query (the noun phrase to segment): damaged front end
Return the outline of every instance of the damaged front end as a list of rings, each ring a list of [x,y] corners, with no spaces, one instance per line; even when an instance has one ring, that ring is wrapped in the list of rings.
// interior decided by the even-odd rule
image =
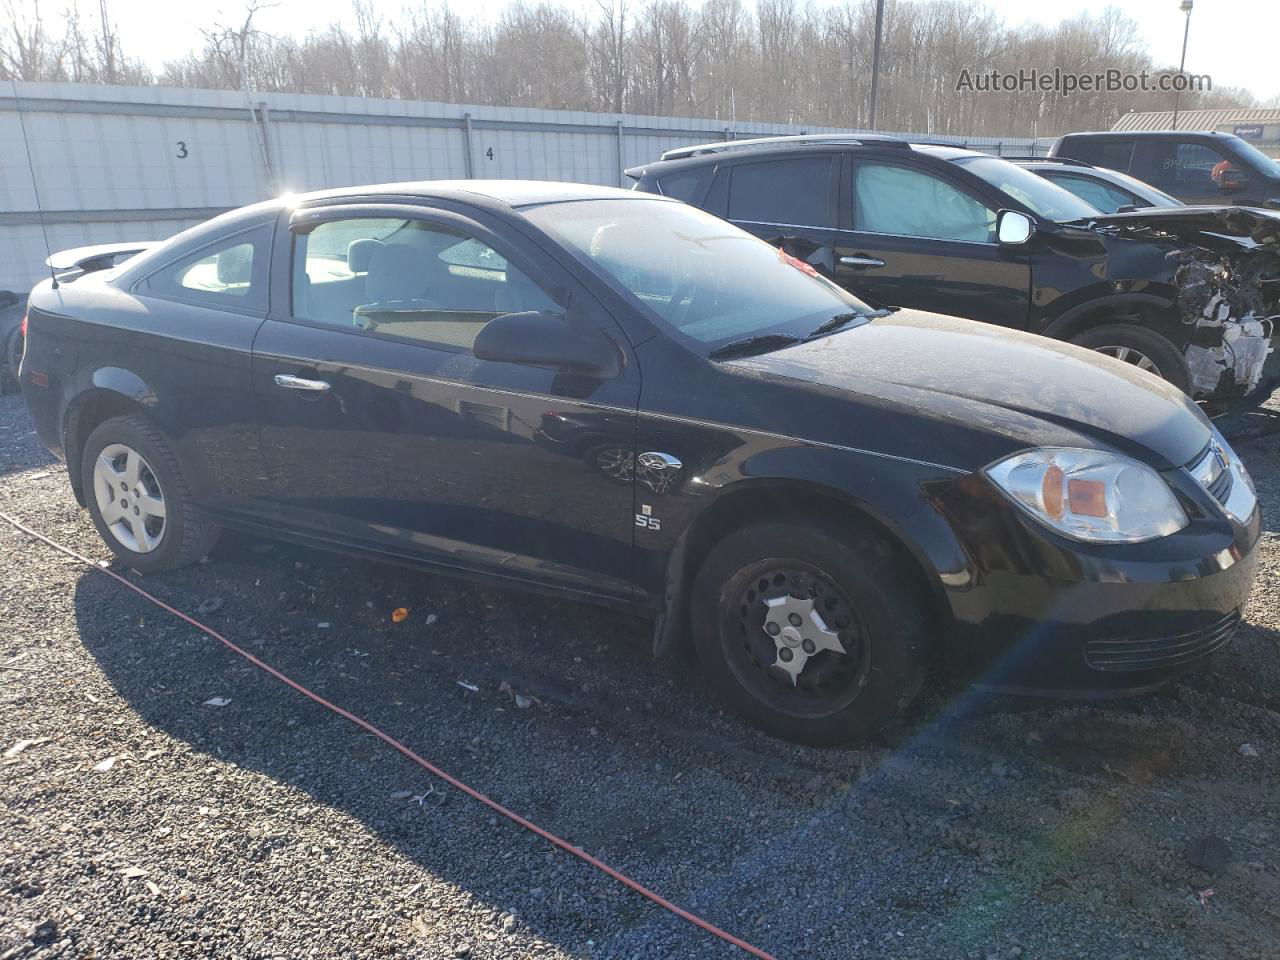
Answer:
[[[1226,400],[1259,392],[1265,399],[1280,381],[1280,357],[1275,352],[1276,338],[1280,331],[1280,214],[1260,209],[1237,207],[1175,207],[1145,210],[1099,218],[1095,226],[1114,236],[1163,241],[1174,246],[1166,256],[1177,265],[1174,273],[1180,318],[1190,329],[1183,348],[1191,376],[1191,395]]]

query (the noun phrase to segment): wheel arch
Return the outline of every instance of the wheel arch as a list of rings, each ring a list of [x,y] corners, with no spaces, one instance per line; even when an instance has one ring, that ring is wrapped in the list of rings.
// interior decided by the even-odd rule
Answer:
[[[1135,322],[1164,335],[1180,349],[1184,346],[1185,337],[1176,336],[1182,326],[1176,308],[1176,303],[1165,297],[1153,294],[1133,292],[1093,298],[1071,308],[1052,320],[1040,331],[1042,335],[1062,340],[1069,340],[1092,327],[1119,322]]]
[[[106,420],[137,413],[154,422],[149,410],[154,404],[154,394],[136,374],[120,368],[101,368],[94,372],[89,386],[74,396],[67,405],[62,418],[62,440],[69,477],[76,500],[82,507],[87,505],[82,482],[82,462],[85,443],[94,429]]]
[[[664,597],[654,631],[654,655],[669,654],[688,640],[688,594],[697,571],[714,546],[731,533],[767,515],[772,519],[832,522],[833,516],[843,528],[853,531],[870,531],[882,537],[895,549],[914,574],[920,589],[930,602],[929,618],[934,626],[943,626],[952,613],[943,585],[926,553],[893,521],[872,506],[846,492],[817,482],[787,478],[763,478],[738,481],[698,513],[678,539],[668,562]]]

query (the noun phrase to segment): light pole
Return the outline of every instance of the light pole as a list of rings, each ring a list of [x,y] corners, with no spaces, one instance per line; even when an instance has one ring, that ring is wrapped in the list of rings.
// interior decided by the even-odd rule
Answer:
[[[877,0],[874,37],[871,85],[869,126],[871,130],[876,130],[877,124],[878,76],[879,72],[882,42],[884,7],[884,0]],[[1186,4],[1192,0],[1184,0]]]
[[[1193,6],[1193,0],[1181,0],[1180,8],[1185,14],[1184,38],[1179,71],[1179,82],[1183,82],[1187,44],[1189,32],[1189,21]],[[1172,128],[1177,129],[1181,89],[1180,85],[1175,91],[1175,104]]]

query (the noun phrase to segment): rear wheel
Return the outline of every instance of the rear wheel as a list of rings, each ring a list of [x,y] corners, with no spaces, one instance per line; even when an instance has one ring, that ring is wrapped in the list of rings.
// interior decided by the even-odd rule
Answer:
[[[890,544],[871,533],[833,533],[799,522],[755,524],[730,535],[711,550],[695,580],[691,609],[697,653],[707,675],[719,694],[745,718],[773,735],[804,743],[832,745],[866,738],[911,703],[923,682],[925,666],[925,603],[913,577]]]
[[[1072,343],[1112,357],[1168,381],[1185,393],[1190,392],[1190,373],[1182,352],[1167,338],[1155,331],[1135,324],[1118,323],[1091,328],[1072,338]]]
[[[104,542],[126,565],[145,572],[163,572],[201,560],[215,544],[220,531],[197,510],[175,455],[155,427],[143,416],[127,416],[106,420],[88,436],[82,462],[82,484],[91,515]]]

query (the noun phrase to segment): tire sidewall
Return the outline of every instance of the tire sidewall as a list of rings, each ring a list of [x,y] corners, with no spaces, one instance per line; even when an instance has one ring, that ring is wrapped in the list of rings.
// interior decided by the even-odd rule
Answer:
[[[172,455],[129,418],[115,418],[104,422],[92,431],[85,445],[81,465],[81,481],[86,503],[95,526],[104,542],[123,563],[142,572],[155,572],[170,569],[182,563],[180,558],[185,534],[186,509],[181,500],[185,488],[171,465]],[[94,483],[94,467],[101,450],[113,443],[121,443],[135,450],[147,463],[160,486],[166,509],[165,526],[160,545],[152,551],[141,553],[128,549],[111,533],[103,519],[98,505]]]
[[[905,708],[919,687],[925,665],[919,604],[913,604],[899,565],[880,539],[826,534],[807,524],[759,524],[730,535],[710,552],[696,576],[690,608],[695,648],[708,680],[733,709],[770,733],[789,740],[818,745],[834,745],[867,738]],[[744,568],[764,558],[795,562],[818,568],[844,591],[862,622],[870,660],[858,696],[846,706],[823,716],[798,716],[773,709],[740,682],[724,652],[725,609],[738,600],[724,595],[724,587]]]

